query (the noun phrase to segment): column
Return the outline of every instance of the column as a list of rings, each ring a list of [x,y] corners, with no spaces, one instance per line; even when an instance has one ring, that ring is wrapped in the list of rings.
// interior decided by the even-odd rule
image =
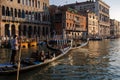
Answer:
[[[43,19],[42,17],[44,16],[42,16],[43,14],[44,13],[40,13],[40,20],[42,23]]]

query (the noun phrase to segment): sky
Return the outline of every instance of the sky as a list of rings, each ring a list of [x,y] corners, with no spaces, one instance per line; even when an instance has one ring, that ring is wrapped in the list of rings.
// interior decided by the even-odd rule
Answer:
[[[110,17],[111,19],[115,19],[119,21],[120,21],[120,0],[101,0],[103,1],[109,5],[110,7]],[[50,5],[54,4],[57,5],[61,5],[66,4],[75,3],[76,1],[79,2],[88,1],[86,0],[50,0]]]

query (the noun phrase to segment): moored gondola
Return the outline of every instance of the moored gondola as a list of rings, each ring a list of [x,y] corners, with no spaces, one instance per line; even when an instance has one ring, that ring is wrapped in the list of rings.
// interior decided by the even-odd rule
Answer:
[[[78,46],[75,46],[70,49],[74,50],[73,49],[81,48],[85,46],[89,43],[89,39],[87,39],[87,41],[77,45]]]

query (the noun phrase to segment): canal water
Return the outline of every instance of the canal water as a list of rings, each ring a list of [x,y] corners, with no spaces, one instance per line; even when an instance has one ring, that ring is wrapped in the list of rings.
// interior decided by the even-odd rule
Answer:
[[[34,70],[28,71],[20,74],[20,79],[18,80],[120,80],[120,39],[115,39],[117,40],[112,40],[94,41],[90,41],[88,45],[89,46],[87,46],[83,48],[77,49],[74,50],[69,52],[68,55],[67,55],[60,59],[56,61],[55,61],[48,65],[40,68],[38,68]],[[11,51],[2,49],[0,51],[0,61],[1,63],[9,61],[10,55],[9,56],[10,52]],[[13,74],[9,75],[5,75],[5,76],[0,75],[0,80],[16,80],[16,75],[12,75]],[[26,57],[26,56],[30,55],[28,54],[34,50],[32,47],[31,49],[27,50],[22,50],[22,56]]]

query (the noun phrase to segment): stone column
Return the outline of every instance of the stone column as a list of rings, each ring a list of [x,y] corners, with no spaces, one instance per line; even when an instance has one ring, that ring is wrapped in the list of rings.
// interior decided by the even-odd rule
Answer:
[[[43,19],[42,16],[43,18],[43,13],[40,13],[40,20],[42,23]]]
[[[2,36],[2,32],[1,34],[2,30],[1,31],[2,28],[2,24],[1,26],[2,18],[2,9],[1,0],[0,1],[0,36]]]

